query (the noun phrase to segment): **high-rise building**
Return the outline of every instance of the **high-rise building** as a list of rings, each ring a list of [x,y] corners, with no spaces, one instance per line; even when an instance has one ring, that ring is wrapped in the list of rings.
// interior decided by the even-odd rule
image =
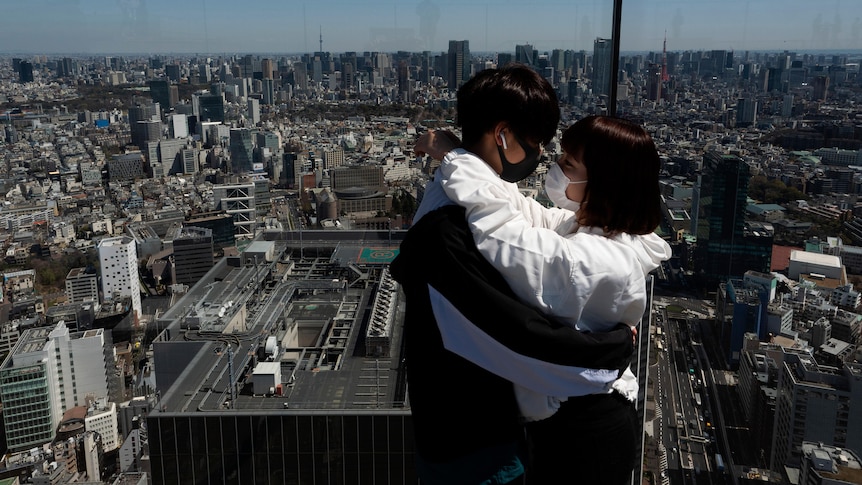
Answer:
[[[794,94],[786,94],[783,99],[781,110],[781,116],[788,118],[792,116],[794,103]]]
[[[448,73],[448,84],[450,91],[455,91],[465,82],[471,78],[471,57],[469,47],[469,41],[465,40],[461,41],[451,40],[449,42],[447,69]]]
[[[78,63],[73,58],[65,57],[57,63],[57,77],[72,77],[77,76],[78,72]]]
[[[808,352],[787,349],[779,373],[777,392],[773,441],[770,467],[775,470],[787,465],[799,468],[802,458],[804,441],[827,443],[840,448],[858,450],[862,449],[862,413],[852,411],[862,408],[862,365],[847,363],[840,368],[819,365]]]
[[[0,367],[0,397],[4,405],[3,420],[7,445],[11,451],[23,451],[49,442],[53,439],[64,410],[85,404],[88,396],[104,397],[108,395],[108,382],[103,329],[94,329],[71,333],[62,321],[51,327],[40,327],[24,331],[16,345]]]
[[[786,92],[784,79],[784,69],[774,67],[770,67],[767,69],[760,69],[763,76],[763,87],[764,91],[769,92],[777,91],[780,92]]]
[[[198,77],[199,83],[204,84],[210,83],[212,80],[212,73],[209,64],[201,64],[198,68]]]
[[[269,58],[265,58],[261,60],[261,67],[263,79],[274,79],[274,69],[273,60]]]
[[[128,118],[131,134],[131,143],[143,149],[146,149],[146,141],[155,141],[159,139],[160,135],[160,125],[156,127],[158,134],[150,132],[151,125],[145,123],[154,121],[160,123],[160,104],[151,102],[137,102],[128,109]]]
[[[147,144],[151,142],[157,142],[161,139],[162,129],[162,122],[158,119],[150,119],[146,120],[141,120],[136,123],[135,131],[137,135],[139,142],[138,146],[144,150],[147,148]]]
[[[263,104],[267,105],[271,105],[275,104],[276,99],[274,79],[264,79],[261,86],[262,98]]]
[[[170,140],[161,140],[158,145],[158,159],[161,175],[164,176],[177,173],[182,171],[179,161],[181,152],[186,148],[187,144],[186,139],[172,139]]]
[[[214,266],[212,229],[192,226],[184,226],[173,234],[173,254],[175,275],[174,282],[192,286],[198,281]]]
[[[98,276],[94,268],[88,271],[88,268],[74,268],[69,271],[65,281],[66,287],[66,294],[68,303],[89,302],[99,302],[98,291]]]
[[[194,174],[198,172],[198,159],[197,161],[198,154],[197,150],[193,148],[186,148],[182,150],[180,155],[181,159],[182,173],[187,174]]]
[[[398,65],[397,71],[398,75],[398,91],[402,100],[407,103],[412,102],[413,94],[413,89],[410,76],[410,68],[407,61],[401,60]]]
[[[819,101],[824,101],[826,100],[829,87],[830,83],[830,77],[823,75],[819,75],[813,78],[813,99]]]
[[[249,98],[247,103],[248,107],[248,119],[252,125],[257,125],[260,121],[260,100],[253,98]]]
[[[152,100],[167,111],[175,106],[178,102],[178,89],[176,85],[172,85],[168,80],[160,79],[148,81],[148,83]]]
[[[773,235],[763,224],[745,221],[745,212],[750,175],[750,167],[740,157],[708,151],[704,156],[703,168],[692,197],[692,232],[698,237],[694,253],[694,271],[706,284],[715,285],[732,277],[741,277],[748,269],[769,274]]]
[[[139,318],[141,314],[141,295],[137,259],[137,251],[134,238],[126,236],[101,239],[98,245],[102,283],[102,293],[104,301],[113,301],[117,296],[130,297],[132,304],[132,310]]]
[[[181,77],[180,68],[178,64],[173,63],[165,65],[165,76],[171,81],[176,83],[180,82]]]
[[[168,119],[171,137],[177,139],[183,139],[189,137],[189,132],[188,115],[184,114],[171,114]]]
[[[214,247],[218,249],[235,245],[236,241],[235,229],[232,216],[224,212],[206,212],[192,215],[186,223],[187,225],[207,228],[212,231],[213,243]]]
[[[203,94],[205,95],[197,95],[193,97],[193,102],[196,108],[195,112],[198,116],[200,122],[210,121],[225,122],[224,95]]]
[[[532,45],[528,44],[522,45],[516,45],[515,50],[515,62],[516,62],[530,66],[537,66],[538,56],[537,52]]]
[[[19,79],[21,83],[34,82],[33,65],[30,61],[21,61],[19,65],[18,74],[19,72]]]
[[[647,99],[654,101],[662,100],[662,77],[663,69],[661,65],[654,63],[649,66],[647,74]]]
[[[754,125],[757,119],[757,114],[758,102],[755,98],[747,97],[745,98],[739,98],[737,102],[736,121],[736,125],[739,127],[748,127]]]
[[[738,363],[740,359],[740,353],[743,348],[746,334],[753,334],[764,341],[768,340],[769,326],[769,306],[774,298],[777,279],[771,276],[749,271],[743,279],[734,278],[720,284],[717,299],[716,319],[720,329],[720,344],[726,352],[726,357],[729,362]]]
[[[592,90],[594,95],[610,95],[611,83],[612,55],[613,52],[611,39],[597,38],[594,42],[594,47],[592,63]]]
[[[230,146],[231,168],[232,172],[236,173],[251,172],[253,167],[253,157],[254,143],[251,130],[247,128],[235,128],[230,130]]]
[[[308,90],[308,74],[306,64],[302,62],[297,62],[293,64],[293,82],[295,89],[299,91],[304,92]]]

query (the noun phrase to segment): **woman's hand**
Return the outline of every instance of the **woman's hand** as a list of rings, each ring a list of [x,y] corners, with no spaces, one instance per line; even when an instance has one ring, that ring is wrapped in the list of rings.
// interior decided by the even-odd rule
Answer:
[[[436,160],[441,160],[450,151],[460,146],[461,141],[453,132],[446,130],[431,130],[421,135],[416,141],[413,152],[418,156],[422,156],[427,155]]]

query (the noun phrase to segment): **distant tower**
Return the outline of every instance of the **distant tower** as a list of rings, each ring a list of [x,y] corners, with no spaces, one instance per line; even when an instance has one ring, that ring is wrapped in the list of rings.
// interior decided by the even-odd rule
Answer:
[[[660,100],[662,97],[662,82],[661,77],[664,72],[664,66],[660,67],[656,64],[650,63],[650,64],[647,70],[647,99],[654,101]]]
[[[594,50],[592,62],[592,90],[595,95],[609,95],[611,91],[611,85],[612,43],[610,39],[596,38],[594,45]]]
[[[320,26],[319,41],[319,51],[317,51],[323,53],[323,49],[322,47],[323,43],[322,34],[322,26]]]
[[[458,88],[471,77],[471,60],[468,40],[458,41],[450,39],[447,59],[448,63],[448,83],[450,91]]]
[[[665,33],[663,44],[662,60],[661,73],[661,82],[665,82],[669,81],[669,75],[667,71],[667,65],[666,42],[667,44],[666,35],[666,30]]]

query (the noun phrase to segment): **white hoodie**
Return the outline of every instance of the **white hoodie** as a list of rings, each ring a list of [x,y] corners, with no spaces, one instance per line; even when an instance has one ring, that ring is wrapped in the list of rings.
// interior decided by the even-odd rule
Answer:
[[[580,330],[596,332],[609,331],[620,322],[637,326],[646,309],[647,298],[645,276],[672,255],[669,245],[656,234],[637,236],[626,234],[609,237],[600,229],[591,227],[574,228],[574,216],[555,230],[545,229],[550,224],[536,215],[541,205],[519,194],[513,184],[504,181],[483,161],[471,153],[458,149],[445,155],[438,175],[442,187],[450,200],[466,209],[467,219],[479,250],[503,276],[518,297],[545,313]],[[522,412],[527,419],[536,420],[550,416],[558,407],[558,401],[567,397],[616,390],[630,400],[636,399],[638,388],[637,379],[629,369],[609,387],[598,391],[577,381],[558,398],[548,397],[547,389],[535,389],[530,382],[516,382]],[[559,209],[546,209],[548,217],[559,222]],[[525,199],[531,210],[524,211]]]

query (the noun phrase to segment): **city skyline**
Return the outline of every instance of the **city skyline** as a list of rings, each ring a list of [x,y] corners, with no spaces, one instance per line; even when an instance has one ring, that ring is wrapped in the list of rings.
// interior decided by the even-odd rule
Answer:
[[[193,4],[153,0],[72,1],[38,0],[6,6],[0,25],[0,44],[6,54],[121,54],[275,52],[294,53],[319,51],[322,42],[323,51],[446,51],[449,40],[468,40],[472,52],[512,52],[516,44],[530,44],[540,51],[555,49],[591,50],[595,37],[611,38],[612,0],[571,1],[543,0],[533,2],[428,0],[409,2],[286,1],[269,4],[240,6],[221,0],[202,0]],[[695,2],[628,0],[623,7],[621,51],[659,51],[666,34],[669,50],[842,51],[858,49],[862,42],[862,16],[843,10],[841,0],[814,3],[800,0],[699,0]]]

